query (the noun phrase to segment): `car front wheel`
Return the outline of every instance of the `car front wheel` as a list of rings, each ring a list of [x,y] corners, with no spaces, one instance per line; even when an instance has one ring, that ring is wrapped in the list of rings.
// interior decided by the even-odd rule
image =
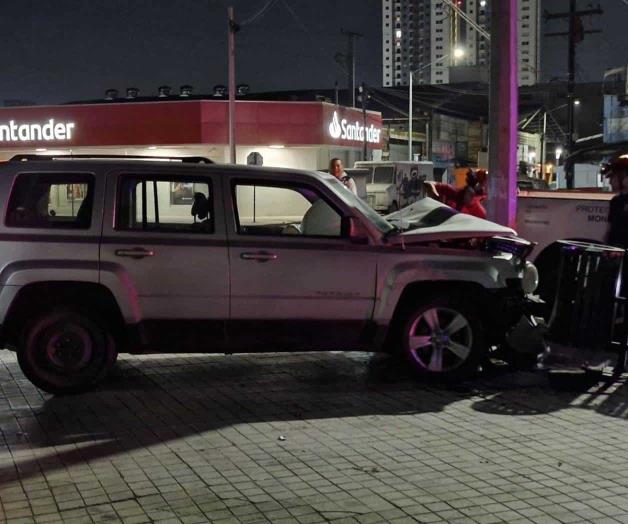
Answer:
[[[85,315],[72,310],[58,310],[41,314],[26,325],[18,352],[18,362],[25,376],[40,389],[55,394],[75,393],[89,389],[102,379],[112,367],[117,357],[114,339],[108,332],[95,321]]]
[[[486,352],[482,322],[471,306],[462,300],[448,297],[436,297],[427,301],[413,310],[408,316],[403,331],[403,349],[407,358],[419,374],[446,379],[459,379],[470,376],[477,370]]]

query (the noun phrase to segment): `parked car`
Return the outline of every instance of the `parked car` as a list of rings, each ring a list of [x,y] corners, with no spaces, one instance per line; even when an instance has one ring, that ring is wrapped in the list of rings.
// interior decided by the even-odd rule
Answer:
[[[371,207],[381,213],[386,214],[392,213],[425,196],[422,185],[425,180],[434,181],[434,163],[429,161],[356,161],[354,168],[367,169],[371,172],[366,184],[367,201]]]
[[[23,373],[42,390],[58,394],[89,389],[107,375],[119,353],[232,352],[334,350],[397,351],[405,354],[418,373],[455,378],[474,372],[490,344],[498,344],[520,316],[529,287],[528,243],[512,237],[511,229],[462,215],[451,220],[450,209],[437,203],[413,227],[403,233],[326,173],[254,167],[104,159],[29,158],[0,163],[0,268],[0,315],[2,346],[15,350]]]

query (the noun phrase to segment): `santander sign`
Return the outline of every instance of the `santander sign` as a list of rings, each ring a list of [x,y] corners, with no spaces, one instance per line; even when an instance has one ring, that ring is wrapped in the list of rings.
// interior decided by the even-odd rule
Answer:
[[[71,140],[73,131],[75,131],[75,123],[71,122],[57,122],[53,119],[49,119],[48,121],[40,123],[16,123],[13,119],[5,124],[0,124],[0,142],[50,141],[67,140]]]
[[[356,119],[355,123],[350,123],[345,119],[340,120],[336,111],[334,111],[333,116],[328,128],[329,135],[335,139],[340,139],[358,142],[364,142],[365,140],[370,143],[379,143],[380,139],[381,129],[377,128],[372,124],[368,128],[361,124]]]

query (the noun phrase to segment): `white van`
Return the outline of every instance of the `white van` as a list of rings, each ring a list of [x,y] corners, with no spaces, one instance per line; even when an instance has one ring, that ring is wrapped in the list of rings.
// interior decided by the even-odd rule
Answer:
[[[422,182],[426,180],[434,181],[434,167],[433,162],[427,161],[357,161],[353,167],[358,168],[368,168],[371,172],[366,186],[367,194],[367,203],[380,213],[391,213],[419,199],[423,194]]]

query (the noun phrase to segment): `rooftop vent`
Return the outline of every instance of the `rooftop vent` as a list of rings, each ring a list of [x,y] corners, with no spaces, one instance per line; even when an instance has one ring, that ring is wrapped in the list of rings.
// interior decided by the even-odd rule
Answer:
[[[227,95],[227,87],[224,85],[222,85],[218,84],[220,85],[215,85],[213,89],[213,96],[216,97],[223,97]]]
[[[158,88],[158,97],[160,98],[164,98],[170,96],[171,91],[171,87],[166,85],[163,85]]]
[[[180,86],[180,92],[179,96],[182,97],[188,97],[192,94],[193,88],[193,86],[189,85],[184,85]]]
[[[105,100],[109,101],[114,100],[119,97],[118,96],[119,92],[117,89],[111,88],[112,89],[107,89],[105,92]]]
[[[136,99],[139,93],[139,89],[134,87],[130,87],[126,89],[126,99]]]

